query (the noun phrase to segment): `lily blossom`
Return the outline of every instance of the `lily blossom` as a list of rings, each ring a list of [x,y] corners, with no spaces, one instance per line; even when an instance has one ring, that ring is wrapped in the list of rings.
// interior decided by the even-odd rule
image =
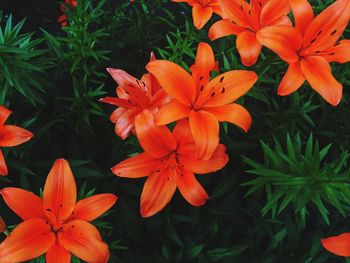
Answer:
[[[13,125],[5,125],[5,123],[12,111],[11,111],[5,107],[0,105],[0,147],[11,147],[19,145],[26,142],[32,138],[33,134],[27,130]],[[8,175],[8,171],[6,163],[2,152],[0,148],[0,176],[6,176]]]
[[[350,61],[350,40],[339,40],[349,22],[350,16],[350,0],[338,0],[321,12],[318,16],[314,17],[313,11],[311,6],[307,0],[289,0],[296,23],[295,28],[284,26],[273,26],[265,28],[256,35],[259,41],[279,55],[284,61],[288,62],[289,67],[280,84],[277,93],[282,96],[289,95],[298,89],[307,80],[311,87],[317,92],[329,103],[334,106],[338,105],[342,97],[342,84],[337,81],[332,74],[330,62],[344,63]]]
[[[207,193],[195,178],[194,173],[203,174],[216,171],[224,167],[228,161],[228,157],[225,152],[227,148],[221,144],[217,146],[211,158],[206,161],[201,161],[196,157],[194,144],[189,125],[188,120],[182,120],[177,123],[172,133],[166,126],[157,126],[154,121],[154,117],[151,112],[145,110],[143,113],[138,115],[135,122],[136,128],[136,134],[144,152],[134,156],[126,160],[121,162],[112,168],[112,172],[119,177],[133,178],[148,177],[142,191],[140,208],[142,217],[148,217],[153,215],[161,210],[169,203],[177,188],[186,200],[193,206],[200,206],[204,204],[208,198]]]
[[[117,83],[116,93],[118,97],[106,97],[99,100],[102,102],[110,104],[119,107],[111,114],[110,118],[111,122],[115,123],[115,133],[123,139],[126,139],[134,128],[135,117],[145,109],[148,109],[153,112],[156,112],[159,106],[169,100],[169,98],[166,93],[162,90],[154,77],[148,73],[142,76],[141,80],[136,79],[123,70],[111,68],[106,69]],[[153,53],[151,55],[151,61],[155,59]]]
[[[213,14],[214,13],[221,14],[221,9],[218,3],[218,0],[171,0],[174,2],[185,2],[189,5],[193,7],[192,10],[192,14],[194,26],[198,29],[199,29],[203,28],[208,21],[209,21]]]
[[[150,73],[152,73],[165,91],[174,99],[166,104],[162,105],[156,115],[156,124],[163,125],[188,117],[192,134],[195,141],[198,157],[203,160],[210,159],[216,149],[219,142],[219,122],[230,122],[240,127],[246,132],[251,126],[251,117],[248,111],[240,105],[232,102],[236,100],[249,91],[258,78],[255,72],[242,70],[235,70],[224,73],[210,80],[210,72],[215,69],[215,60],[213,51],[208,44],[201,42],[198,47],[195,63],[191,68],[192,76],[178,65],[172,62],[165,60],[159,60],[151,61],[146,67]]]
[[[249,3],[244,0],[218,0],[220,6],[224,12],[223,19],[213,24],[209,31],[209,39],[214,40],[230,35],[237,35],[236,46],[241,58],[242,63],[246,66],[251,66],[255,64],[259,56],[263,44],[256,38],[256,34],[265,27],[273,25],[293,25],[287,15],[290,11],[288,0],[251,0]]]
[[[71,253],[85,261],[91,263],[102,263],[107,262],[109,255],[108,246],[103,241],[96,227],[89,223],[101,215],[113,206],[117,199],[116,195],[110,194],[100,194],[89,197],[76,202],[77,191],[75,181],[71,170],[68,163],[63,159],[57,159],[47,177],[43,192],[42,199],[30,192],[19,188],[4,188],[0,192],[5,202],[24,222],[20,223],[0,245],[0,254],[1,262],[23,262],[40,256],[46,252],[46,262],[51,263],[70,263]]]
[[[324,248],[330,252],[336,255],[346,257],[350,257],[350,233],[344,233],[339,235],[321,239],[321,242]]]

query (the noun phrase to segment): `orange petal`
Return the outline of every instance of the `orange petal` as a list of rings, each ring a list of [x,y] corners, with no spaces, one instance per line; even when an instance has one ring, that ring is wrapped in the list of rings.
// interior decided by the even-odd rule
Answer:
[[[194,26],[198,29],[200,29],[204,27],[204,26],[209,20],[212,17],[213,11],[211,7],[204,7],[201,5],[194,5],[192,9],[192,13]]]
[[[136,106],[129,100],[113,97],[104,97],[106,98],[102,98],[98,101],[105,103],[106,103],[120,107],[129,108]]]
[[[298,61],[297,63],[293,63],[289,64],[288,69],[286,73],[280,83],[277,92],[277,94],[281,96],[285,96],[290,94],[297,90],[305,81],[305,78],[300,68],[300,64]]]
[[[246,132],[248,131],[251,125],[252,121],[252,119],[250,113],[242,106],[238,104],[235,103],[216,107],[202,109],[211,113],[221,122],[230,122],[238,126],[244,130]]]
[[[206,192],[202,186],[199,183],[192,172],[183,169],[183,172],[176,177],[177,179],[176,181],[180,192],[183,196],[191,205],[196,206],[200,206],[204,204],[209,198],[208,194]]]
[[[0,106],[0,127],[3,126],[4,122],[5,123],[9,116],[12,112],[13,111],[11,111],[5,107],[1,105]]]
[[[10,125],[5,125],[0,128],[0,147],[7,147],[16,146],[23,143],[28,141],[29,140],[33,137],[33,134],[27,130],[16,126]]]
[[[168,103],[161,106],[155,116],[155,120],[157,125],[165,125],[184,118],[188,117],[190,110],[188,106],[181,103],[176,100],[173,100]]]
[[[146,181],[141,195],[141,209],[140,209],[142,217],[149,217],[157,213],[163,209],[170,201],[177,187],[176,182],[176,174],[175,170],[167,167],[159,172],[156,172],[149,176]]]
[[[1,262],[21,262],[29,260],[38,257],[48,251],[55,242],[55,234],[51,230],[51,226],[47,224],[45,220],[36,218],[27,220],[19,224],[1,244],[0,247],[0,254]]]
[[[190,144],[194,144],[193,136],[192,135],[188,120],[182,120],[177,122],[175,127],[173,131],[173,135],[176,140],[177,141],[179,146],[178,147],[177,151],[178,153],[182,145],[184,145],[186,146]]]
[[[312,7],[309,2],[308,0],[289,0],[290,5],[291,7],[295,22],[296,26],[300,31],[300,32],[304,33],[306,29],[314,18]]]
[[[260,17],[260,22],[262,26],[266,26],[271,25],[274,21],[279,19],[280,17],[285,16],[290,12],[290,8],[289,1],[287,0],[270,0],[263,6]]]
[[[234,24],[229,20],[228,19],[224,19],[216,22],[210,27],[209,32],[209,37],[211,41],[215,40],[219,38],[225,37],[231,35],[237,35],[242,32],[248,30],[238,25]]]
[[[96,194],[98,195],[91,196],[79,201],[76,205],[72,216],[74,219],[78,219],[87,221],[91,221],[97,218],[103,214],[108,210],[114,205],[118,198],[113,194]]]
[[[286,26],[280,25],[282,26],[272,26],[266,27],[259,31],[256,35],[258,41],[263,45],[267,47],[276,53],[282,59],[289,63],[294,63],[298,61],[298,56],[297,51],[301,48],[302,42],[302,37],[300,31],[292,27]]]
[[[343,33],[349,22],[350,16],[350,0],[338,0],[321,12],[310,24],[307,28],[304,35],[304,43],[303,48],[305,53],[310,52],[322,51],[332,46],[339,38]]]
[[[328,62],[324,58],[315,56],[311,56],[305,58],[301,60],[301,68],[302,72],[306,79],[314,90],[320,94],[327,102],[334,106],[338,105],[342,97],[342,85],[336,80],[332,74],[330,66]]]
[[[255,34],[249,31],[244,31],[238,35],[236,42],[236,45],[241,58],[242,64],[249,67],[255,64],[259,56],[262,46],[257,40]]]
[[[136,155],[129,158],[119,163],[112,168],[112,172],[116,175],[120,177],[133,178],[138,178],[148,176],[157,168],[160,164],[159,160],[151,156],[147,153],[143,153]]]
[[[127,138],[132,130],[135,126],[134,121],[135,123],[135,116],[141,112],[141,109],[135,108],[131,108],[133,109],[127,109],[123,111],[117,111],[118,109],[112,113],[111,118],[111,119],[115,120],[115,133],[123,139],[123,140]],[[121,109],[123,108],[118,108]]]
[[[164,60],[155,60],[148,63],[146,67],[149,72],[153,74],[163,89],[172,97],[182,103],[186,105],[191,105],[195,99],[196,93],[196,89],[194,81],[190,74],[178,65],[172,62]]]
[[[204,174],[214,172],[219,170],[223,168],[227,163],[229,159],[227,154],[226,153],[226,148],[223,144],[219,144],[212,156],[209,160],[199,160],[195,156],[187,155],[180,155],[179,158],[179,162],[184,165],[186,169],[190,170],[197,174]]]
[[[321,242],[324,248],[330,252],[336,255],[345,257],[349,257],[350,255],[350,233],[344,233],[339,235],[330,237],[323,239],[321,239]]]
[[[49,173],[47,177],[43,192],[43,205],[47,216],[53,219],[53,214],[59,222],[63,221],[69,217],[73,211],[76,203],[76,183],[69,165],[67,161],[63,159],[57,159],[54,164]]]
[[[0,193],[4,200],[7,205],[12,210],[23,220],[35,218],[46,218],[43,207],[41,199],[33,193],[19,188],[8,187],[1,190]]]
[[[109,73],[116,82],[118,85],[122,86],[127,85],[130,83],[138,85],[137,84],[137,79],[132,76],[126,72],[122,70],[118,69],[111,68],[107,68],[108,73]]]
[[[350,40],[344,39],[346,40],[342,40],[326,50],[320,53],[328,62],[332,62],[345,63],[350,61]]]
[[[200,95],[197,101],[195,106],[198,108],[203,107],[214,107],[221,106],[226,104],[231,103],[239,98],[248,92],[252,87],[258,78],[255,72],[251,71],[239,70],[234,70],[222,74],[218,76],[210,81],[205,89]]]
[[[210,159],[216,148],[219,142],[219,124],[217,118],[212,114],[208,112],[202,111],[191,111],[189,118],[189,122],[192,133],[195,143],[197,155],[199,159],[207,160]]]
[[[273,25],[283,25],[292,27],[293,26],[292,22],[288,16],[283,16],[271,23],[271,27]]]
[[[154,117],[149,111],[145,110],[145,111],[137,116],[135,120],[135,124],[137,137],[142,147],[147,153],[153,157],[158,158],[165,156],[171,152],[176,149],[176,142],[173,137],[169,129],[165,126],[157,126],[154,122]]]
[[[0,175],[2,176],[6,176],[8,175],[8,171],[7,167],[3,154],[3,153],[0,149]]]
[[[193,79],[195,80],[197,88],[197,93],[198,93],[201,85],[205,86],[208,82],[210,77],[210,73],[215,67],[215,60],[213,51],[211,47],[207,43],[201,42],[200,42],[198,46],[195,63],[191,68]]]
[[[71,261],[71,254],[65,249],[57,242],[48,250],[48,251],[46,254],[46,263],[70,263]]]
[[[246,12],[242,12],[242,10],[246,11],[250,9],[249,5],[246,1],[242,1],[222,0],[218,0],[219,5],[224,12],[226,18],[243,27],[249,27],[249,22],[246,15]]]
[[[109,256],[109,252],[107,244],[103,242],[99,233],[97,229],[91,224],[85,221],[81,220],[73,220],[67,224],[63,225],[63,229],[58,235],[59,244],[77,257],[85,261],[93,263],[107,263]]]

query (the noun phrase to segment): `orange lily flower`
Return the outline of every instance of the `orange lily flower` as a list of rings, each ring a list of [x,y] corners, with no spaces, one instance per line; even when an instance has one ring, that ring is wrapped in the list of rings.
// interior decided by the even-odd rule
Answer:
[[[157,126],[154,121],[154,116],[146,109],[143,113],[138,115],[135,120],[136,132],[139,141],[145,152],[139,154],[121,162],[112,168],[112,172],[119,177],[133,178],[148,177],[143,188],[141,196],[141,216],[146,217],[151,216],[163,209],[169,203],[177,188],[177,186],[184,198],[193,206],[200,206],[204,204],[208,198],[207,193],[195,178],[194,173],[201,174],[213,172],[218,170],[224,167],[228,161],[228,157],[226,153],[226,147],[221,144],[217,146],[211,159],[204,161],[199,160],[196,156],[192,137],[188,121],[183,119],[177,123],[172,133],[166,126]]]
[[[171,0],[174,2],[185,2],[189,5],[193,7],[192,10],[192,14],[194,26],[198,29],[199,29],[203,28],[208,21],[209,21],[213,14],[214,13],[221,14],[222,12],[217,0]]]
[[[219,122],[227,121],[237,125],[246,131],[250,128],[251,122],[251,117],[248,111],[243,107],[232,102],[248,92],[253,85],[257,80],[257,76],[255,72],[242,70],[235,70],[224,73],[210,80],[210,73],[215,67],[215,61],[213,51],[208,44],[203,42],[199,44],[195,63],[191,68],[192,76],[178,65],[172,62],[164,60],[156,60],[149,63],[146,67],[149,72],[153,74],[163,88],[174,100],[166,104],[162,105],[156,115],[156,124],[163,125],[188,117],[191,131],[195,141],[198,157],[205,160],[210,158],[216,149],[219,142]]]
[[[26,142],[32,138],[33,134],[27,130],[13,125],[4,125],[9,116],[9,115],[13,112],[3,106],[0,105],[0,147],[10,147],[19,145]],[[6,176],[8,175],[8,171],[2,151],[0,150],[0,175],[2,176]]]
[[[330,237],[323,239],[321,239],[321,242],[324,248],[330,252],[336,255],[346,257],[350,257],[350,233],[344,233],[339,235]]]
[[[100,99],[100,101],[106,103],[114,105],[119,107],[111,114],[110,118],[111,122],[115,123],[115,133],[123,139],[126,139],[134,128],[135,117],[145,109],[148,109],[153,112],[156,112],[159,106],[169,100],[167,95],[160,87],[158,83],[152,75],[148,73],[142,76],[141,80],[136,79],[123,70],[118,69],[108,68],[107,70],[119,86],[116,89],[116,93],[118,97],[107,97]],[[154,60],[154,56],[152,52],[150,61]]]
[[[209,31],[209,38],[213,40],[230,35],[237,35],[236,46],[241,58],[242,63],[246,66],[251,66],[255,64],[261,51],[262,44],[256,37],[256,33],[265,27],[273,25],[291,25],[291,22],[287,15],[290,11],[288,0],[251,0],[249,3],[244,0],[218,0],[219,4],[224,12],[223,19],[213,24]]]
[[[317,16],[314,18],[312,7],[307,0],[290,0],[290,4],[293,12],[296,24],[296,28],[284,26],[274,26],[263,29],[257,35],[259,41],[279,55],[285,61],[289,63],[289,67],[278,88],[278,94],[282,96],[288,95],[295,91],[307,80],[311,87],[317,92],[329,103],[334,106],[338,105],[342,97],[342,84],[337,81],[332,74],[329,63],[332,62],[344,63],[350,61],[350,40],[344,40],[338,41],[345,29],[350,19],[350,0],[337,0]]]
[[[23,262],[38,257],[46,252],[46,262],[51,263],[59,262],[62,263],[70,263],[71,253],[85,261],[91,263],[102,263],[107,262],[109,255],[108,246],[103,242],[98,230],[89,222],[95,219],[112,207],[118,198],[112,194],[100,194],[92,196],[76,202],[77,189],[73,175],[68,163],[63,159],[57,159],[48,175],[44,188],[42,199],[30,192],[19,188],[4,188],[0,192],[5,202],[24,222],[20,223],[0,245],[0,254],[1,262]]]

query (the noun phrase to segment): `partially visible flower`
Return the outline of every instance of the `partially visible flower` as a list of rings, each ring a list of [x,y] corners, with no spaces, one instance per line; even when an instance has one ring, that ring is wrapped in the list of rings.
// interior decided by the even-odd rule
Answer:
[[[62,15],[58,17],[57,22],[61,24],[62,27],[68,26],[68,24],[69,24],[67,19],[68,19],[67,15],[65,13],[67,9],[66,5],[67,6],[71,6],[75,8],[77,5],[77,1],[75,0],[64,0],[66,1],[60,4],[60,9],[63,14]]]
[[[332,74],[330,62],[346,63],[350,61],[350,40],[345,39],[339,41],[339,39],[348,25],[350,17],[350,0],[338,0],[321,12],[318,16],[314,17],[313,11],[311,6],[307,0],[290,0],[292,10],[296,24],[296,28],[285,26],[273,26],[262,29],[257,35],[259,41],[279,55],[285,61],[290,65],[278,88],[278,94],[282,96],[289,95],[298,89],[306,80],[316,92],[317,92],[329,103],[334,106],[338,105],[342,97],[342,84],[337,81]]]
[[[330,252],[336,255],[346,257],[350,257],[350,233],[344,233],[336,236],[332,236],[327,238],[321,239],[321,242],[324,248]]]
[[[171,0],[174,2],[185,2],[189,5],[193,7],[192,12],[193,22],[196,28],[199,29],[203,28],[204,26],[209,20],[212,17],[213,13],[221,14],[221,9],[218,3],[218,0]]]
[[[6,125],[4,124],[8,118],[12,111],[11,111],[5,107],[0,105],[0,175],[2,176],[6,176],[8,175],[8,171],[6,163],[3,154],[1,150],[2,147],[11,147],[19,145],[26,142],[32,138],[33,134],[27,130],[13,125]]]
[[[149,109],[150,111],[155,113],[158,109],[159,106],[169,101],[169,97],[167,95],[160,87],[156,79],[149,73],[143,75],[140,81],[122,70],[118,69],[108,68],[107,70],[117,83],[116,93],[118,97],[106,97],[101,99],[99,101],[117,106],[119,107],[111,114],[110,118],[111,122],[115,123],[115,133],[123,139],[126,139],[134,128],[135,117],[145,109]],[[151,61],[155,59],[152,52],[151,57]]]
[[[143,113],[138,115],[135,121],[137,138],[145,152],[136,155],[118,164],[112,168],[112,172],[119,177],[135,178],[148,177],[142,191],[140,208],[142,217],[148,217],[153,215],[161,210],[169,203],[177,188],[179,188],[180,192],[187,201],[194,206],[200,206],[204,204],[208,198],[207,193],[195,178],[194,173],[203,174],[216,171],[224,167],[228,161],[228,157],[226,153],[226,147],[220,143],[215,149],[212,157],[206,161],[202,161],[197,158],[193,139],[189,125],[188,120],[182,120],[177,123],[172,133],[166,126],[157,126],[154,121],[154,117],[151,112],[145,110]]]
[[[0,232],[2,233],[6,233],[4,234],[8,235],[8,230],[5,222],[3,218],[0,216]]]
[[[251,66],[255,64],[259,56],[263,44],[256,37],[256,33],[265,27],[273,25],[292,25],[290,20],[287,15],[290,11],[288,0],[251,0],[249,3],[244,0],[239,1],[235,0],[218,0],[218,2],[223,11],[223,19],[213,24],[213,25],[209,30],[209,39],[214,40],[230,35],[237,35],[236,46],[241,58],[242,63],[246,66]]]
[[[43,192],[42,199],[30,192],[19,188],[4,188],[0,192],[5,202],[24,222],[20,223],[0,245],[0,262],[23,262],[40,256],[46,252],[46,263],[70,263],[71,253],[85,261],[91,263],[104,263],[108,261],[109,255],[108,245],[103,242],[98,229],[89,222],[95,219],[112,207],[117,200],[116,196],[112,194],[100,194],[88,197],[77,202],[76,201],[77,192],[76,185],[73,175],[68,163],[63,159],[57,159],[47,177]]]
[[[196,146],[198,157],[203,160],[210,159],[217,147],[219,142],[219,122],[230,122],[241,127],[245,132],[251,127],[251,117],[248,111],[240,105],[233,102],[248,92],[257,80],[256,72],[243,70],[233,70],[222,74],[210,80],[210,72],[215,69],[216,65],[213,51],[207,43],[201,42],[198,47],[195,64],[191,67],[192,75],[175,63],[165,60],[159,60],[151,61],[146,67],[149,72],[153,74],[163,88],[174,100],[166,104],[162,105],[156,115],[156,124],[163,125],[188,117],[190,127]]]

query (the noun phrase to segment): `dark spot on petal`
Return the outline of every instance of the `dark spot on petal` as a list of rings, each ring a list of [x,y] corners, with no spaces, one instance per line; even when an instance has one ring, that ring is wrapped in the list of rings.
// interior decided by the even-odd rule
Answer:
[[[322,51],[316,51],[315,53],[317,54],[321,52]]]
[[[333,52],[328,54],[330,56],[332,56],[336,54]]]
[[[243,10],[243,6],[241,4],[240,9]]]
[[[315,37],[312,41],[311,39],[311,43],[313,43],[317,40],[316,39]]]
[[[223,86],[221,93],[223,94],[225,92],[225,88]]]
[[[53,211],[49,208],[48,208],[45,210],[50,212]]]
[[[220,83],[222,83],[224,81],[224,77],[223,75],[220,79]]]
[[[261,8],[262,7],[262,3],[260,1],[259,3],[259,7]]]
[[[200,81],[203,80],[204,77],[202,76],[201,75],[199,79]]]
[[[317,35],[318,36],[323,32],[321,31],[319,31]]]
[[[338,30],[334,30],[331,34],[332,35],[334,35],[337,31]]]
[[[250,9],[248,12],[249,16],[251,13]]]
[[[211,97],[214,97],[215,96],[215,92],[214,91],[211,95]]]
[[[203,91],[204,90],[204,86],[202,85],[201,84],[200,91]]]

